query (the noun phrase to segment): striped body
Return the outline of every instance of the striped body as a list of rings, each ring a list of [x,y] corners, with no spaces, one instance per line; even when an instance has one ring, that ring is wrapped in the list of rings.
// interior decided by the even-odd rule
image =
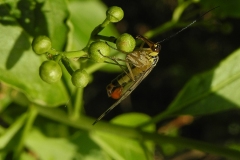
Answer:
[[[159,54],[154,52],[149,48],[143,48],[140,50],[136,50],[126,56],[126,61],[130,64],[131,70],[131,73],[129,71],[128,70],[127,74],[124,72],[116,77],[115,79],[111,81],[111,83],[106,87],[108,96],[114,99],[119,99],[122,95],[124,92],[124,90],[125,86],[132,82],[136,81],[140,78],[150,69],[155,66],[158,60],[158,56],[151,56],[149,55],[156,54],[156,55]],[[133,77],[131,77],[131,74],[132,73]]]

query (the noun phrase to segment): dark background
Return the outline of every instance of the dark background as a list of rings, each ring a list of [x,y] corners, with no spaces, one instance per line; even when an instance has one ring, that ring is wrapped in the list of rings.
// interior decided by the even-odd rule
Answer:
[[[162,44],[162,49],[159,55],[160,59],[157,65],[145,80],[134,90],[132,94],[117,107],[107,115],[104,119],[109,120],[117,115],[127,112],[141,112],[153,117],[163,111],[173,100],[189,79],[194,75],[212,68],[239,47],[239,19],[235,17],[225,16],[220,15],[221,11],[221,6],[203,17],[195,24],[169,40]],[[125,14],[124,19],[115,25],[120,33],[128,33],[134,36],[139,34],[143,34],[148,31],[157,27],[170,20],[173,12],[177,5],[177,1],[161,1],[157,0],[143,1],[136,1],[130,0],[126,1],[114,0],[116,1],[107,0],[102,1],[108,6],[118,6],[122,8]],[[239,128],[240,124],[238,120],[240,113],[235,111],[227,111],[227,112],[196,118],[194,123],[188,126],[183,127],[181,131],[182,135],[191,138],[195,138],[200,140],[223,142],[223,140],[239,138],[239,132],[232,134],[228,128],[236,124]],[[85,105],[87,114],[96,117],[102,114],[106,109],[112,105],[115,101],[108,98],[105,88],[118,74],[99,72],[94,73],[94,81],[85,89]],[[212,6],[205,7],[201,4],[192,4],[186,9],[181,17],[182,21],[190,23],[202,14],[210,9],[219,5],[214,3]],[[170,36],[182,28],[176,28],[163,34],[154,36],[151,40],[155,42],[160,41]],[[158,127],[163,126],[162,122]],[[234,1],[231,2],[234,6]]]

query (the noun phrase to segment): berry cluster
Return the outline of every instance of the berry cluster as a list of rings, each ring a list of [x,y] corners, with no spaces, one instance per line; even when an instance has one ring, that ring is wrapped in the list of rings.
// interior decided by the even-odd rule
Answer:
[[[123,18],[124,14],[121,8],[116,6],[112,6],[107,10],[106,15],[106,19],[92,31],[90,38],[87,45],[83,49],[78,51],[74,51],[64,52],[56,51],[52,46],[51,40],[46,36],[42,35],[35,37],[32,43],[32,47],[33,51],[37,54],[46,54],[47,60],[42,63],[39,69],[39,74],[42,80],[48,83],[54,83],[60,80],[62,75],[62,70],[59,63],[62,63],[69,73],[72,77],[72,84],[77,87],[84,87],[88,84],[89,80],[89,75],[84,68],[74,70],[72,69],[68,58],[77,58],[84,57],[92,60],[96,62],[104,62],[109,55],[110,51],[110,48],[106,41],[110,42],[115,43],[118,51],[126,53],[132,52],[134,50],[136,43],[134,38],[130,35],[126,33],[122,34],[117,38],[104,36],[99,34],[109,23],[113,23],[118,22]]]

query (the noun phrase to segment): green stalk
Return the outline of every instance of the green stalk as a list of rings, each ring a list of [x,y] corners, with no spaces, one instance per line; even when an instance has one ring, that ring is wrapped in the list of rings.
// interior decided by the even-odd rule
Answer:
[[[143,35],[149,38],[155,37],[163,33],[173,29],[174,28],[178,28],[187,27],[185,26],[189,25],[189,21],[188,23],[179,22],[181,16],[184,11],[187,7],[193,3],[197,3],[200,1],[198,0],[194,0],[190,1],[181,1],[177,8],[174,10],[171,21],[169,21],[158,27],[152,30],[151,30]]]
[[[0,140],[0,150],[2,150],[10,143],[12,142],[10,142],[14,137],[15,136],[16,136],[24,124],[27,118],[27,114],[25,113],[23,114],[7,129],[5,131],[2,135],[1,133]]]
[[[96,63],[92,65],[87,67],[88,68],[84,68],[88,74],[91,74],[96,71],[100,68],[106,65],[106,63]]]
[[[101,24],[94,28],[95,29],[91,32],[91,36],[86,47],[84,48],[88,48],[88,47],[93,40],[94,40],[96,35],[98,35],[98,33],[102,31],[110,22],[107,18],[101,23]]]
[[[67,58],[62,58],[62,63],[70,75],[72,75],[74,72],[70,65],[70,64]]]
[[[72,115],[70,115],[70,119],[73,120],[79,119],[80,118],[80,114],[82,109],[83,103],[83,93],[84,89],[82,88],[78,88],[77,87],[75,96],[74,100],[75,99],[73,111]]]
[[[189,139],[180,137],[174,137],[166,136],[155,133],[153,133],[141,132],[141,136],[142,135],[144,140],[150,140],[158,144],[158,145],[162,145],[164,143],[168,143],[173,144],[176,146],[194,149],[200,150],[204,152],[214,154],[228,158],[239,159],[240,155],[240,151],[239,151],[222,146],[217,145],[200,141],[194,140]]]
[[[108,37],[110,36],[97,35],[96,34],[95,39],[99,39],[110,42],[115,43],[117,39],[118,38],[116,38],[112,36]]]
[[[93,38],[106,27],[110,22],[107,18],[102,22],[103,23],[99,25],[95,28],[94,29],[91,34],[91,39],[95,39]]]
[[[65,105],[67,108],[69,115],[71,115],[73,111],[72,103],[71,98],[73,92],[75,88],[75,87],[73,88],[72,86],[74,85],[69,84],[72,82],[69,82],[69,75],[68,77],[69,72],[65,67],[63,64],[64,63],[59,63],[62,69],[63,74],[62,75],[62,81],[63,83],[69,98],[69,100]]]
[[[48,108],[48,109],[41,107],[35,106],[39,113],[43,116],[51,119],[68,125],[74,127],[81,129],[84,129],[90,131],[98,131],[110,133],[120,136],[128,138],[137,139],[140,141],[144,140],[149,141],[149,140],[159,145],[161,145],[164,143],[169,143],[174,145],[192,149],[197,149],[205,152],[222,156],[229,158],[232,158],[239,159],[240,155],[240,151],[239,151],[222,146],[190,139],[178,137],[174,137],[163,135],[156,133],[151,133],[142,131],[138,129],[119,125],[111,124],[107,123],[103,121],[98,122],[97,124],[93,126],[94,119],[87,117],[83,115],[80,118],[73,121],[69,119],[67,115],[62,111],[58,109]]]
[[[36,107],[35,109],[34,105],[30,105],[32,106],[29,106],[28,114],[28,118],[26,123],[23,129],[20,141],[17,146],[16,149],[15,153],[14,154],[14,159],[19,159],[20,155],[23,150],[25,141],[27,136],[28,136],[28,134],[30,131],[33,125],[33,123],[38,113]]]
[[[65,57],[69,58],[84,57],[88,55],[88,53],[87,52],[83,50],[78,50],[80,51],[72,51],[58,52],[64,55]]]
[[[175,9],[172,16],[172,21],[175,22],[179,21],[180,18],[182,14],[187,7],[193,3],[197,3],[193,1],[184,1],[180,3],[177,7],[176,9],[175,7]]]

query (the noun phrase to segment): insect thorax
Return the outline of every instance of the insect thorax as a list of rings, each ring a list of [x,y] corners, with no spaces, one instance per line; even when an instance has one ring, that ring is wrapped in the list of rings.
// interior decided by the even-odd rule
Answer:
[[[138,68],[144,72],[148,70],[151,66],[155,65],[155,61],[157,61],[154,59],[158,58],[158,54],[157,52],[153,52],[151,49],[147,49],[145,48],[143,49],[134,51],[131,53],[127,55],[126,59],[129,64],[132,65],[132,68]]]

